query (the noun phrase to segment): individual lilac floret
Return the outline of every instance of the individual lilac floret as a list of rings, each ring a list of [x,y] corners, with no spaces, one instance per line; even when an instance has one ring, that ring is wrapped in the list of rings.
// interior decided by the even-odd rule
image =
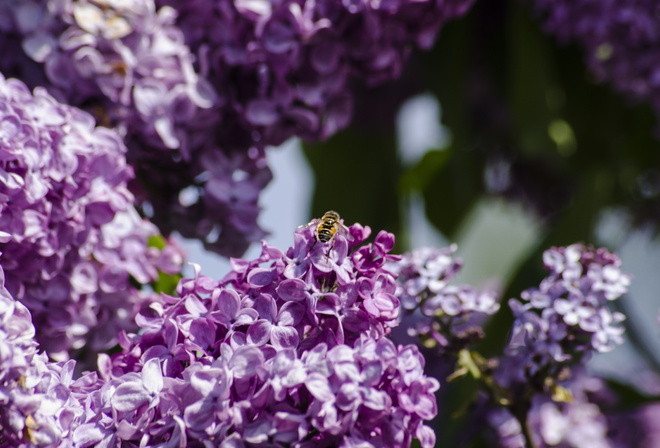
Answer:
[[[461,268],[462,262],[452,257],[457,248],[455,244],[445,249],[427,248],[417,249],[402,256],[401,260],[388,264],[388,269],[398,273],[399,283],[397,293],[404,309],[419,312],[423,316],[416,318],[416,326],[409,328],[410,335],[420,336],[425,346],[438,348],[441,353],[455,353],[483,335],[479,325],[485,316],[494,314],[500,308],[495,291],[480,292],[475,288],[465,285],[450,285],[449,283]]]
[[[179,13],[178,24],[185,34],[187,43],[198,57],[198,64],[225,102],[223,109],[224,121],[237,124],[225,130],[236,135],[237,131],[249,138],[254,132],[262,143],[279,144],[294,134],[310,140],[326,139],[348,124],[352,110],[351,77],[361,84],[373,84],[393,79],[400,75],[407,55],[414,45],[430,48],[441,26],[450,19],[463,16],[470,8],[474,0],[413,1],[395,0],[386,3],[336,0],[278,1],[221,0],[217,1],[157,0],[157,4],[173,6]]]
[[[509,304],[515,317],[513,333],[508,349],[521,376],[534,376],[540,369],[549,368],[556,373],[562,365],[580,361],[593,352],[606,352],[622,342],[623,327],[618,325],[624,318],[623,314],[611,311],[607,302],[614,300],[626,292],[630,281],[630,276],[621,272],[619,258],[605,249],[596,249],[578,244],[566,247],[553,248],[545,252],[543,258],[545,267],[551,274],[543,280],[539,287],[523,291],[521,300],[510,300]]]
[[[158,234],[154,226],[140,218],[132,207],[133,197],[125,184],[133,175],[125,160],[125,148],[116,132],[103,128],[96,128],[92,116],[75,108],[57,103],[44,89],[36,89],[33,95],[22,82],[14,79],[6,80],[0,76],[0,230],[0,263],[5,271],[7,289],[31,311],[37,331],[37,339],[51,356],[65,359],[68,351],[87,347],[95,352],[115,344],[118,330],[132,328],[133,308],[142,300],[141,295],[131,284],[131,278],[141,284],[157,280],[159,268],[172,274],[180,270],[182,259],[176,249],[163,252],[148,246],[148,239]]]
[[[586,54],[587,63],[597,77],[612,84],[616,89],[630,97],[650,102],[660,117],[660,83],[658,82],[660,70],[660,17],[657,13],[657,2],[653,0],[534,0],[535,5],[543,21],[546,30],[564,42],[573,41],[582,46]]]
[[[378,233],[373,244],[363,244],[371,231],[356,224],[350,228],[352,243],[338,233],[330,243],[317,242],[312,228],[304,228],[294,233],[295,245],[285,253],[264,243],[261,257],[251,261],[232,259],[232,271],[220,282],[201,275],[197,266],[195,278],[180,281],[176,296],[165,295],[138,314],[139,334],[125,334],[119,339],[124,351],[112,357],[100,357],[99,372],[106,384],[89,395],[85,422],[73,431],[73,441],[85,440],[85,446],[101,443],[152,446],[212,446],[233,447],[264,446],[364,446],[409,447],[415,437],[424,448],[434,447],[435,435],[423,422],[437,415],[435,395],[440,383],[424,375],[424,358],[415,345],[397,346],[385,336],[396,323],[399,303],[395,296],[395,278],[384,267],[385,261],[397,258],[389,254],[394,236],[385,232]]]
[[[72,396],[68,386],[72,383],[73,369],[76,362],[56,363],[49,362],[45,353],[38,353],[35,332],[30,313],[24,305],[13,299],[4,286],[4,275],[0,266],[0,445],[20,448],[61,446],[61,442],[72,434],[70,430],[78,424],[84,413],[84,407]]]

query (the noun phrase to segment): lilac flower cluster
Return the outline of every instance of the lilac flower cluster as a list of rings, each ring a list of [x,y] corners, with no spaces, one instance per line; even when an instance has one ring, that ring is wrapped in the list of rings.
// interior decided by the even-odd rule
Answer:
[[[630,276],[621,272],[621,263],[618,257],[602,248],[598,249],[577,244],[562,248],[553,248],[545,252],[543,257],[545,268],[551,272],[541,283],[539,287],[522,292],[522,301],[511,299],[509,303],[515,318],[512,337],[507,350],[511,358],[505,363],[516,373],[508,372],[506,376],[520,380],[534,376],[541,370],[549,368],[556,373],[562,365],[581,361],[592,352],[606,352],[622,342],[623,328],[618,325],[624,318],[623,314],[609,310],[607,303],[616,299],[626,292],[630,281]]]
[[[117,129],[129,148],[128,159],[138,172],[142,185],[136,188],[140,202],[149,202],[152,218],[166,234],[176,230],[186,236],[205,240],[207,248],[229,255],[241,255],[252,241],[257,241],[265,234],[256,223],[258,194],[271,179],[263,151],[252,147],[251,141],[237,149],[229,146],[219,149],[218,135],[221,101],[209,83],[195,71],[191,54],[181,31],[174,23],[176,11],[169,7],[157,8],[152,0],[125,2],[120,1],[26,0],[0,3],[2,45],[9,48],[0,62],[0,71],[48,88],[50,93],[70,104],[85,108],[103,124]],[[30,59],[13,54],[21,48]],[[44,76],[33,76],[41,70]]]
[[[164,295],[136,317],[142,332],[121,337],[122,353],[98,360],[101,379],[85,400],[85,414],[71,434],[77,446],[132,444],[144,446],[206,446],[210,443],[224,447],[265,446],[371,446],[406,447],[417,437],[424,448],[434,447],[435,433],[422,423],[438,413],[434,393],[440,384],[423,374],[424,358],[414,345],[396,347],[386,336],[396,323],[399,303],[395,296],[395,277],[383,268],[393,244],[393,236],[381,231],[373,244],[359,246],[371,231],[356,224],[350,228],[354,243],[338,234],[332,243],[317,243],[312,229],[302,229],[295,233],[295,245],[285,253],[264,243],[261,257],[251,261],[232,259],[232,270],[222,281],[215,281],[196,272],[195,278],[181,280],[176,296]]]
[[[35,332],[30,313],[24,305],[12,298],[4,285],[4,274],[0,266],[0,446],[24,447],[39,446],[56,446],[69,432],[77,416],[84,412],[78,401],[71,398],[67,385],[71,382],[75,362],[59,363],[49,363],[45,353],[38,353]]]
[[[527,419],[534,447],[541,448],[555,447],[570,448],[610,448],[614,446],[607,436],[608,429],[606,418],[601,412],[597,405],[581,399],[564,402],[556,402],[545,396],[536,396],[533,400],[532,407],[527,415]],[[520,422],[505,408],[500,408],[489,415],[489,423],[497,431],[499,446],[505,448],[523,448],[527,447]]]
[[[401,301],[403,308],[410,311],[419,311],[422,316],[416,318],[416,326],[408,329],[410,334],[419,336],[427,347],[436,347],[442,353],[448,352],[455,353],[483,335],[480,326],[484,317],[494,314],[500,308],[495,291],[480,291],[468,285],[450,285],[449,283],[460,270],[462,262],[452,257],[457,248],[456,244],[444,249],[421,248],[403,255],[402,259],[388,265],[389,269],[397,273],[399,282],[397,294]]]
[[[105,349],[113,344],[120,329],[129,328],[134,307],[142,300],[140,293],[130,283],[130,277],[142,284],[155,280],[159,269],[172,273],[180,271],[182,256],[174,246],[162,251],[148,247],[148,238],[157,234],[154,226],[140,218],[132,207],[133,197],[125,186],[133,172],[125,163],[125,147],[116,133],[104,128],[95,128],[92,116],[75,108],[58,103],[43,89],[36,89],[33,95],[22,82],[14,79],[6,80],[0,76],[0,230],[0,263],[5,271],[7,289],[31,311],[37,331],[37,339],[52,355],[66,360],[68,350],[81,348],[85,345],[94,350]]]
[[[256,132],[260,141],[270,144],[278,144],[294,134],[312,140],[327,138],[346,125],[350,119],[352,100],[348,84],[351,77],[372,84],[395,78],[401,73],[406,56],[414,44],[428,49],[433,43],[440,27],[448,20],[465,15],[474,0],[415,1],[396,0],[385,3],[356,1],[319,0],[270,2],[266,1],[225,0],[217,1],[157,0],[159,5],[172,5],[179,13],[178,23],[186,36],[186,41],[198,57],[198,65],[226,102],[225,108],[226,120],[243,126],[246,136]]]
[[[371,84],[396,77],[401,71],[405,57],[414,43],[429,48],[443,22],[466,13],[474,0],[430,1],[402,1],[386,4],[347,3],[323,1],[296,2],[190,1],[43,0],[9,0],[0,4],[0,37],[3,49],[0,71],[47,87],[55,97],[93,112],[102,123],[118,128],[130,150],[128,157],[142,183],[137,199],[149,203],[155,221],[166,234],[176,230],[185,236],[204,240],[207,249],[234,256],[242,254],[251,242],[260,240],[265,233],[257,224],[259,193],[272,178],[263,154],[266,144],[279,144],[295,134],[310,139],[326,138],[349,123],[352,100],[347,85],[351,74]]]
[[[584,48],[589,66],[599,79],[612,83],[617,90],[633,98],[650,101],[660,116],[660,66],[659,62],[660,50],[660,17],[657,10],[657,3],[652,0],[534,0],[535,5],[544,21],[546,30],[555,35],[562,41],[575,41]]]

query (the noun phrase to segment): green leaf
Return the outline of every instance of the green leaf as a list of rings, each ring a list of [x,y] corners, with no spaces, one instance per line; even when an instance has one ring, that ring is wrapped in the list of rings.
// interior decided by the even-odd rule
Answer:
[[[427,189],[433,177],[443,170],[450,158],[451,153],[450,149],[439,149],[427,151],[419,161],[402,175],[399,181],[399,189],[404,192],[413,191],[422,192]]]

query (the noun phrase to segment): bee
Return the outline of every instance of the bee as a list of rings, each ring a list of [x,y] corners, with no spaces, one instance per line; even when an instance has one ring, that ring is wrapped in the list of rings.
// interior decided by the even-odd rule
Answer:
[[[340,222],[340,217],[338,213],[332,210],[325,213],[321,219],[314,219],[306,225],[300,227],[302,228],[306,228],[316,225],[315,232],[316,242],[327,243],[332,241],[334,246],[334,239],[337,234],[344,236],[348,241],[353,241],[354,239],[350,234],[349,229]]]

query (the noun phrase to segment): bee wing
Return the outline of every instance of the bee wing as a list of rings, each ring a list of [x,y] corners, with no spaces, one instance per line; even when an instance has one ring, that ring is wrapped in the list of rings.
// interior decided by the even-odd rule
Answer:
[[[297,227],[297,230],[305,229],[317,224],[319,222],[319,218],[315,218],[308,223]]]

